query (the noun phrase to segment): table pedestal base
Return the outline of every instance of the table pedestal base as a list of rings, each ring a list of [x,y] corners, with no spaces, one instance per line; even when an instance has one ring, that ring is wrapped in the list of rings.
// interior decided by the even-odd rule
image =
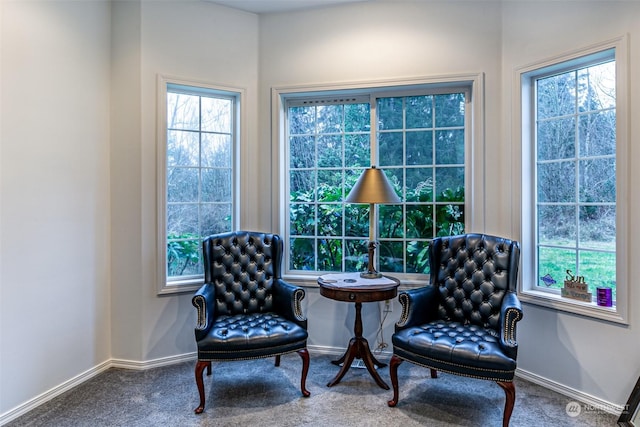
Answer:
[[[330,363],[337,365],[343,364],[336,377],[326,385],[330,387],[338,383],[350,368],[352,363],[355,358],[362,359],[369,373],[380,387],[386,390],[390,388],[381,378],[374,366],[381,368],[388,365],[379,361],[374,357],[370,350],[367,340],[362,337],[361,305],[360,301],[355,303],[356,311],[355,336],[350,341],[347,349],[344,355],[340,358]]]

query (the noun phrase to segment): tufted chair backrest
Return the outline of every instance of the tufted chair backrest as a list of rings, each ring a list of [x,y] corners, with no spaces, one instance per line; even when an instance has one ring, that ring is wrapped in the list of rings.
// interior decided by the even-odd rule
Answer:
[[[438,289],[439,296],[438,315],[440,319],[468,324],[474,324],[499,331],[500,311],[503,299],[507,292],[516,290],[520,249],[518,242],[498,237],[480,234],[467,234],[458,236],[441,237],[433,240],[430,246],[430,284]]]
[[[280,265],[282,257],[283,242],[279,235],[244,231],[238,231],[210,236],[204,239],[203,244],[204,270],[205,282],[215,287],[215,315],[228,315],[245,314],[272,311],[273,306],[272,287],[275,279],[280,278]]]

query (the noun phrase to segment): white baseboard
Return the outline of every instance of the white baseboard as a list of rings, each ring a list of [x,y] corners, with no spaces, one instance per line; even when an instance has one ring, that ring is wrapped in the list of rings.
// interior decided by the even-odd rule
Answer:
[[[145,370],[179,363],[196,360],[197,356],[196,352],[189,353],[144,361],[134,361],[122,359],[111,359],[110,363],[110,367],[137,370]]]
[[[516,373],[516,377],[521,378],[561,394],[568,397],[567,405],[571,401],[576,401],[587,405],[590,410],[597,410],[606,412],[615,415],[620,415],[624,408],[624,405],[616,404],[603,400],[588,394],[540,376],[524,370],[517,368]]]
[[[111,361],[108,360],[82,373],[47,391],[24,403],[0,415],[0,426],[9,422],[45,403],[50,400],[75,387],[92,378],[111,367]]]
[[[32,399],[0,415],[0,426],[1,426],[23,415],[41,405],[103,372],[110,368],[119,368],[137,370],[145,370],[153,368],[175,364],[196,359],[197,354],[194,352],[190,353],[145,361],[135,361],[120,359],[111,359],[104,362],[39,395]]]

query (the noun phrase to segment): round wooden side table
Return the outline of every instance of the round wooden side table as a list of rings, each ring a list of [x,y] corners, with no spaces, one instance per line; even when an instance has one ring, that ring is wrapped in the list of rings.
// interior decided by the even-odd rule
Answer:
[[[318,282],[320,289],[320,295],[333,300],[355,303],[355,313],[354,336],[350,341],[346,351],[339,359],[332,361],[333,365],[343,365],[335,378],[326,385],[330,387],[338,383],[350,368],[354,358],[362,359],[371,376],[381,388],[388,390],[389,386],[382,380],[374,366],[385,368],[386,364],[379,361],[372,354],[367,340],[362,335],[363,329],[361,311],[363,302],[374,302],[393,299],[397,296],[398,280],[385,275],[382,280],[361,278],[356,274],[347,274],[341,275],[330,275],[334,277],[346,276],[344,280],[323,280],[324,275],[318,278]]]

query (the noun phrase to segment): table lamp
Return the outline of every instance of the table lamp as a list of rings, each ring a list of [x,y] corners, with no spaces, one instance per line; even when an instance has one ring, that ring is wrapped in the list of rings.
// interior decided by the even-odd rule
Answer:
[[[375,235],[376,225],[375,204],[401,203],[400,199],[387,179],[383,171],[371,165],[371,168],[365,169],[348,195],[345,201],[348,203],[369,203],[370,206],[369,215],[370,228],[369,233],[368,256],[368,268],[366,272],[361,272],[360,277],[369,279],[379,278],[383,275],[375,270],[374,263],[374,255],[377,244]]]

